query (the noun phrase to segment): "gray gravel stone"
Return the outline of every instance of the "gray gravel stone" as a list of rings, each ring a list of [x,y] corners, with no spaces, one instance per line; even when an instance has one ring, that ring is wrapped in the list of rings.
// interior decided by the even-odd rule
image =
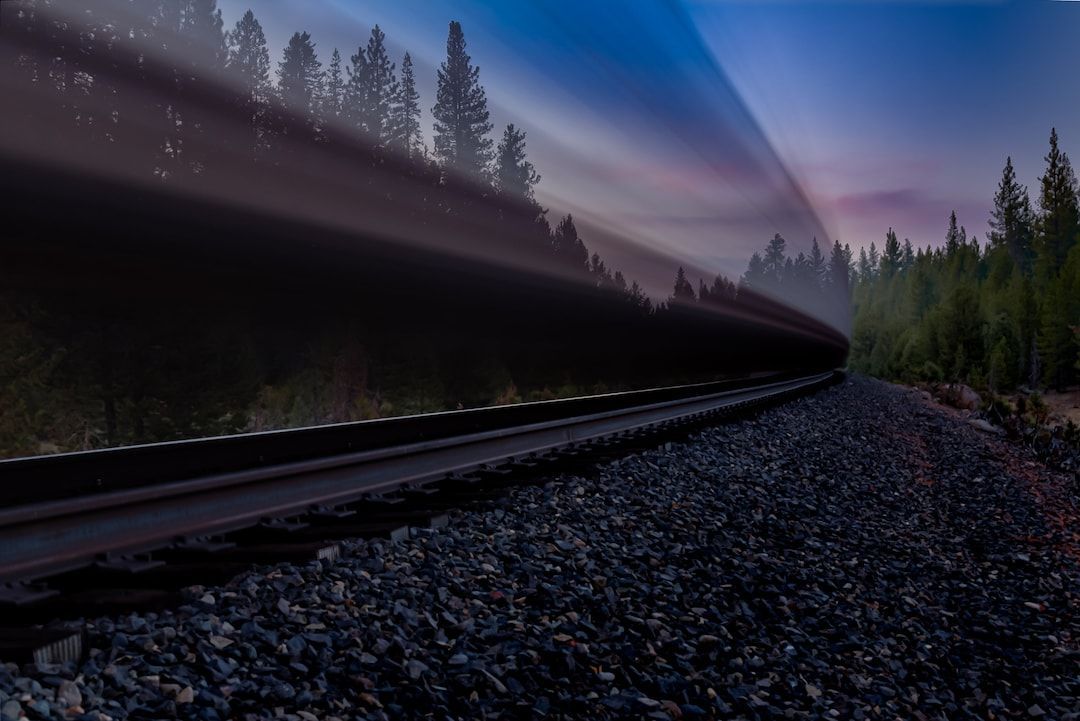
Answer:
[[[837,388],[601,466],[586,476],[555,476],[545,485],[518,488],[486,506],[454,512],[448,525],[400,539],[344,542],[339,562],[257,569],[223,588],[191,588],[185,605],[171,611],[90,621],[90,656],[81,668],[0,668],[4,717],[64,718],[68,705],[115,719],[469,719],[478,718],[637,719],[1080,719],[1077,513],[1070,478],[1047,470],[1022,450],[903,389],[855,377]]]

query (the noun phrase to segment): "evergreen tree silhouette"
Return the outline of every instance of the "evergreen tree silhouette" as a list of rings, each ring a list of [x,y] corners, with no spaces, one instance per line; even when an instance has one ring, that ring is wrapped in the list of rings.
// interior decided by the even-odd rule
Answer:
[[[737,295],[737,289],[736,284],[724,276],[718,274],[714,279],[709,289],[708,294],[709,301],[714,305],[718,305],[735,300]]]
[[[552,237],[552,244],[554,253],[561,261],[564,267],[572,271],[582,272],[588,270],[588,253],[583,242],[580,238],[572,217],[569,213],[557,225]]]
[[[1068,156],[1059,149],[1057,130],[1052,128],[1046,169],[1040,180],[1040,213],[1037,224],[1034,280],[1042,298],[1037,346],[1042,365],[1044,382],[1061,390],[1072,381],[1076,368],[1078,349],[1072,326],[1080,324],[1080,281],[1073,287],[1068,270],[1073,264],[1067,263],[1080,231],[1080,218],[1078,213],[1077,182]]]
[[[769,242],[761,259],[763,279],[767,286],[775,290],[779,288],[783,278],[785,264],[785,256],[786,240],[777,232]]]
[[[891,278],[900,270],[902,255],[901,247],[894,230],[890,227],[887,232],[885,244],[880,263],[880,271],[885,279]]]
[[[692,302],[696,296],[692,285],[687,278],[684,268],[681,265],[677,270],[676,276],[673,288],[672,301],[683,301]]]
[[[828,282],[835,297],[841,298],[846,306],[850,295],[850,268],[848,259],[838,240],[835,240],[830,256],[828,270]]]
[[[394,76],[395,66],[389,59],[385,45],[385,34],[376,24],[372,29],[366,48],[360,51],[352,58],[353,70],[350,79],[350,90],[352,97],[350,104],[356,126],[364,132],[376,143],[384,143],[391,138],[391,107],[398,93],[398,83]]]
[[[739,287],[757,291],[764,290],[768,283],[763,259],[760,253],[754,251],[749,260],[747,269],[740,279]]]
[[[1007,159],[994,199],[994,205],[989,223],[990,230],[987,234],[987,238],[992,248],[1003,247],[1007,250],[1013,261],[1025,269],[1030,267],[1033,250],[1034,221],[1027,188],[1018,183],[1010,155]]]
[[[400,80],[391,106],[389,127],[390,137],[390,146],[410,159],[422,156],[425,152],[420,123],[420,97],[416,87],[415,73],[411,56],[407,51],[402,59]]]
[[[813,281],[813,285],[819,289],[823,286],[827,273],[826,259],[821,249],[815,236],[812,240],[811,251],[808,259],[810,272]]]
[[[875,243],[873,240],[870,244],[867,256],[870,273],[870,276],[873,277],[877,275],[880,269],[880,255]]]
[[[435,153],[445,167],[469,179],[478,180],[485,178],[491,157],[492,140],[488,136],[492,129],[485,93],[479,82],[479,68],[472,65],[460,23],[454,21],[449,24],[446,61],[441,64],[437,74],[437,99],[432,111],[435,119],[434,130]]]
[[[322,77],[321,64],[317,58],[315,47],[308,32],[296,32],[291,37],[278,66],[278,87],[282,104],[285,108],[303,121],[308,136],[314,140],[318,129],[317,112],[322,92]]]
[[[701,303],[706,304],[710,304],[712,301],[709,288],[705,283],[704,278],[699,278],[697,297],[697,300]]]
[[[236,24],[234,30],[227,36],[228,50],[227,69],[240,89],[238,103],[248,118],[252,131],[252,158],[256,159],[265,154],[267,143],[267,115],[272,92],[270,77],[270,58],[263,29],[251,10],[248,10]]]
[[[873,279],[874,269],[871,263],[865,248],[860,248],[858,264],[858,273],[859,281],[863,283],[868,283]]]
[[[345,90],[345,79],[342,67],[342,58],[339,50],[335,47],[331,55],[331,60],[326,70],[324,94],[322,100],[322,112],[325,119],[336,119],[342,116],[344,106]]]
[[[1039,203],[1041,212],[1038,221],[1038,232],[1036,250],[1036,278],[1046,284],[1062,266],[1070,249],[1076,241],[1080,219],[1078,215],[1077,181],[1068,156],[1059,149],[1057,130],[1052,128],[1050,139],[1050,147],[1045,160],[1047,164],[1046,169],[1040,180],[1041,189]]]
[[[915,261],[914,249],[909,239],[905,238],[902,248],[900,265],[902,270],[907,270],[911,268]]]
[[[512,123],[507,125],[496,153],[495,170],[495,187],[505,197],[528,201],[533,201],[533,187],[541,180],[532,163],[527,160],[525,148],[525,132],[518,130]]]

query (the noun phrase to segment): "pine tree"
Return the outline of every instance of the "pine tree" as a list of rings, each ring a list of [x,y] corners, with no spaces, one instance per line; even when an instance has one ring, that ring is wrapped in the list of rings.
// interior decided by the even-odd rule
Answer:
[[[762,257],[762,269],[766,283],[774,288],[779,288],[783,278],[785,265],[785,256],[786,240],[777,232],[769,242]]]
[[[869,276],[872,278],[878,274],[880,263],[880,255],[875,243],[872,241],[869,247],[868,255],[867,255],[869,266]]]
[[[641,288],[637,281],[633,281],[625,293],[625,298],[633,309],[645,316],[651,315],[653,311],[652,301],[648,297]]]
[[[408,158],[415,158],[424,155],[424,146],[421,132],[419,94],[416,88],[415,75],[411,55],[407,51],[402,60],[400,81],[398,85],[397,93],[391,107],[390,128],[390,146]]]
[[[958,229],[957,219],[955,210],[950,213],[949,226],[947,230],[944,252],[949,255],[954,254],[957,250],[960,244],[960,233]]]
[[[352,56],[348,89],[349,99],[348,104],[353,124],[376,143],[384,143],[392,137],[391,107],[399,92],[398,84],[394,76],[395,65],[390,62],[385,46],[385,35],[376,24],[372,29],[366,48],[358,49],[357,54]]]
[[[568,214],[557,225],[552,237],[552,246],[554,254],[561,260],[563,265],[572,271],[586,271],[588,264],[588,253],[583,242],[578,235],[572,216]]]
[[[1080,224],[1077,201],[1077,182],[1068,156],[1059,149],[1056,129],[1052,129],[1050,140],[1050,149],[1046,158],[1047,168],[1040,180],[1041,190],[1039,203],[1041,212],[1038,222],[1039,230],[1037,241],[1037,265],[1036,274],[1040,282],[1047,283],[1064,263],[1070,249],[1075,242]]]
[[[238,101],[249,119],[253,135],[252,150],[255,160],[266,151],[267,115],[272,89],[270,78],[270,59],[263,28],[249,9],[237,23],[233,31],[227,35],[228,53],[227,68],[240,88]]]
[[[589,262],[589,272],[593,278],[593,281],[596,286],[602,288],[611,288],[615,283],[610,271],[598,253],[593,253]]]
[[[460,23],[453,20],[450,24],[447,45],[447,58],[438,71],[437,101],[432,110],[435,120],[435,153],[442,160],[445,167],[473,180],[485,178],[491,157],[492,140],[488,136],[492,128],[484,90],[479,83],[479,68],[472,65]]]
[[[338,48],[333,49],[330,63],[327,70],[325,87],[322,102],[322,114],[325,119],[336,119],[341,117],[344,109],[345,87],[345,80],[342,68],[342,58]]]
[[[699,278],[697,297],[697,300],[701,303],[708,304],[712,302],[710,291],[703,278]]]
[[[525,132],[518,130],[512,123],[507,125],[496,153],[495,170],[495,186],[499,193],[505,197],[527,201],[533,201],[533,187],[539,182],[540,178],[532,164],[526,159],[525,144]]]
[[[737,293],[737,289],[736,284],[724,276],[719,274],[714,279],[708,291],[708,299],[713,305],[718,305],[735,300]]]
[[[696,296],[692,285],[686,276],[684,268],[680,266],[677,271],[673,289],[673,294],[671,298],[673,302],[679,301],[690,302],[694,301]]]
[[[885,244],[880,267],[882,276],[886,279],[893,277],[899,271],[902,257],[901,250],[895,231],[890,227],[887,232]]]
[[[766,274],[764,261],[760,253],[754,252],[751,256],[747,269],[740,279],[739,287],[756,291],[763,290],[768,284]]]
[[[842,299],[845,305],[850,297],[850,267],[847,255],[837,239],[834,243],[830,256],[828,271],[828,281],[834,296]]]
[[[907,271],[914,265],[915,259],[914,249],[909,239],[906,237],[902,247],[902,251],[900,265],[902,271]]]
[[[278,86],[283,106],[298,118],[302,119],[309,133],[313,136],[317,130],[316,113],[322,90],[322,78],[321,65],[316,56],[315,47],[308,32],[295,32],[283,52],[283,58],[278,67]]]
[[[809,258],[809,267],[814,286],[820,289],[825,284],[828,269],[827,268],[825,256],[822,252],[815,235],[812,241],[811,250]]]
[[[992,249],[1004,247],[1015,263],[1026,269],[1030,267],[1033,237],[1033,216],[1026,187],[1017,182],[1011,158],[1007,158],[994,200],[994,206],[989,223],[990,229],[986,236]]]
[[[865,248],[860,248],[858,264],[858,279],[860,283],[868,284],[872,281],[873,275],[873,266],[872,266]]]

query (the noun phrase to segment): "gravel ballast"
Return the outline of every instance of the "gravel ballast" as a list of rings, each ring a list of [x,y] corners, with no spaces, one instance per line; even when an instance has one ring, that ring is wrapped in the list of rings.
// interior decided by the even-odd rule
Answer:
[[[408,540],[345,542],[341,561],[258,569],[221,588],[191,588],[187,604],[170,612],[90,621],[90,658],[79,667],[0,667],[0,716],[7,719],[358,719],[606,718],[704,719],[1080,719],[1080,553],[1074,479],[1048,470],[1014,446],[906,389],[858,378],[743,420],[699,432],[683,441],[604,464],[586,477],[556,476],[546,485],[515,488],[494,504],[453,514],[447,528],[416,530]]]

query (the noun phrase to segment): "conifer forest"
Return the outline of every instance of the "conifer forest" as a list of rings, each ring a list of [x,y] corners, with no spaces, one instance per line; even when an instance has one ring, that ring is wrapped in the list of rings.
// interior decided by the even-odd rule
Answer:
[[[854,321],[850,361],[853,368],[882,377],[904,381],[961,382],[1002,394],[1017,388],[1062,390],[1075,383],[1080,369],[1080,254],[1076,177],[1067,154],[1060,151],[1057,130],[1051,130],[1044,168],[1033,203],[1027,188],[1018,182],[1011,158],[1006,158],[985,237],[960,225],[955,212],[949,217],[942,246],[916,249],[890,227],[880,248],[874,243],[862,250],[851,268]]]

